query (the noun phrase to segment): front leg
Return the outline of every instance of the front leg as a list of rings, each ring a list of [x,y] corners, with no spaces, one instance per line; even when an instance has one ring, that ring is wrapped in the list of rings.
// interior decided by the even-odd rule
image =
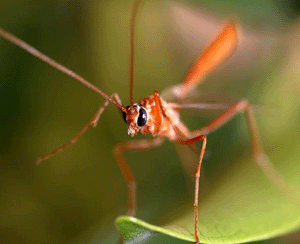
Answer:
[[[87,130],[90,126],[96,127],[96,126],[101,115],[103,113],[105,109],[108,105],[109,104],[109,100],[106,100],[103,105],[102,105],[89,123],[72,139],[58,148],[57,148],[53,150],[49,153],[43,156],[38,157],[37,162],[38,165],[39,163],[40,165],[41,161],[48,159],[58,153],[62,151],[69,146],[77,142],[77,141]],[[112,94],[110,97],[110,99],[114,98],[117,102],[118,104],[122,106],[122,104],[118,94]]]
[[[185,140],[179,139],[175,140],[175,142],[179,144],[183,144],[188,145],[202,140],[203,141],[199,159],[196,170],[195,175],[196,180],[195,181],[195,189],[194,208],[194,235],[196,239],[196,244],[199,244],[198,231],[198,213],[199,185],[200,174],[201,166],[204,154],[206,147],[207,139],[205,135],[200,135],[187,139],[183,139]]]
[[[126,213],[130,216],[135,216],[136,211],[137,207],[136,200],[136,181],[134,175],[130,169],[127,163],[123,153],[125,151],[136,151],[149,149],[149,148],[158,146],[163,142],[164,138],[160,137],[155,137],[154,139],[148,140],[141,140],[121,142],[114,147],[113,152],[116,159],[119,167],[126,181],[128,188],[128,213]]]

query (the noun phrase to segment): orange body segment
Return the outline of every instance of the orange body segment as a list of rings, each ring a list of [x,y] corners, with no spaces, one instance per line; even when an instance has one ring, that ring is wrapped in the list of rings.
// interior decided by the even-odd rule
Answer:
[[[183,81],[182,93],[184,93],[179,96],[185,96],[185,94],[189,92],[196,85],[205,78],[206,75],[211,72],[211,70],[218,66],[221,62],[231,55],[237,45],[237,31],[236,24],[231,21],[226,24],[223,30],[212,43],[208,45],[205,49],[195,60],[193,64],[187,73]]]

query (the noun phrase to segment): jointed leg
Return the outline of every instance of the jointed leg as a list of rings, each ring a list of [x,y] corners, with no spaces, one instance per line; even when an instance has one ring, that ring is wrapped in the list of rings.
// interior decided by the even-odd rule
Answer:
[[[118,163],[120,169],[126,181],[128,188],[128,215],[133,216],[135,216],[136,208],[137,210],[136,197],[136,181],[134,176],[129,167],[123,154],[124,151],[135,151],[144,150],[160,145],[164,139],[160,137],[155,137],[154,139],[148,140],[128,141],[117,144],[114,148],[114,155]]]
[[[230,120],[232,117],[241,112],[245,113],[247,121],[249,127],[249,131],[251,140],[251,147],[252,155],[257,163],[268,178],[275,186],[290,198],[294,200],[299,204],[300,202],[299,195],[300,197],[299,191],[295,189],[284,180],[278,171],[277,171],[264,152],[260,139],[258,130],[254,116],[252,107],[247,100],[241,100],[228,108],[228,109],[215,119],[206,126],[195,131],[191,132],[191,138],[186,140],[176,140],[177,143],[188,144],[203,140],[203,143],[199,161],[196,172],[195,199],[194,205],[195,211],[195,236],[198,244],[197,227],[198,194],[200,173],[201,164],[206,144],[206,135],[216,130]]]
[[[166,114],[162,105],[159,95],[157,91],[155,91],[154,93],[155,103],[157,108],[159,106],[162,116],[172,124],[173,128],[176,132],[178,135],[178,139],[174,140],[176,143],[189,145],[199,141],[203,140],[202,148],[201,149],[200,156],[195,175],[196,179],[195,184],[195,189],[194,210],[194,233],[197,243],[199,243],[199,240],[197,232],[198,226],[197,219],[198,221],[198,205],[199,187],[200,171],[203,158],[206,146],[207,139],[205,135],[198,135],[188,138],[185,132],[181,130],[178,126],[174,125],[170,119]]]
[[[251,152],[256,162],[270,181],[273,184],[280,190],[290,198],[296,200],[297,203],[300,203],[300,196],[299,191],[295,189],[283,179],[280,173],[278,172],[265,153],[262,145],[260,139],[259,133],[254,116],[252,107],[247,100],[241,100],[230,107],[224,112],[219,116],[207,125],[198,130],[191,132],[192,136],[201,135],[206,135],[216,130],[223,125],[232,118],[232,117],[241,112],[245,113],[249,129],[250,136],[251,142]]]
[[[63,150],[70,145],[74,144],[86,131],[92,124],[94,128],[95,127],[96,127],[98,121],[101,115],[109,103],[109,102],[110,101],[106,100],[89,123],[71,140],[66,143],[58,148],[55,149],[49,153],[43,156],[37,158],[37,164],[40,164],[42,160],[48,159],[57,153]],[[113,98],[115,98],[117,102],[121,105],[121,101],[118,95],[119,94],[114,94],[110,97]]]
[[[206,146],[207,140],[206,136],[205,135],[201,135],[185,140],[176,140],[177,143],[182,144],[189,144],[197,142],[201,140],[203,140],[202,148],[201,149],[199,161],[197,166],[195,175],[196,179],[195,184],[195,190],[194,209],[194,233],[197,243],[199,243],[198,233],[197,228],[198,230],[198,205],[199,187],[200,171],[203,158]]]
[[[252,155],[257,163],[268,178],[272,184],[273,184],[280,190],[290,198],[296,201],[296,203],[300,204],[300,195],[298,190],[294,189],[283,179],[281,175],[276,169],[270,161],[267,156],[264,152],[260,139],[258,130],[254,116],[252,107],[247,100],[241,100],[231,106],[224,112],[210,123],[204,127],[194,131],[190,133],[190,138],[186,139],[177,126],[173,125],[173,127],[178,134],[178,139],[174,141],[181,144],[190,144],[198,141],[203,139],[203,143],[199,161],[196,172],[195,199],[194,205],[195,211],[195,236],[198,243],[197,228],[197,221],[198,199],[198,195],[200,172],[201,165],[206,144],[206,135],[216,130],[227,122],[237,114],[241,112],[245,113],[249,129],[250,136],[251,140],[251,147]],[[168,117],[165,113],[160,100],[161,99],[157,99],[156,103],[159,103],[162,116],[168,120],[172,123]],[[159,93],[155,92],[157,98],[159,98],[158,94]]]

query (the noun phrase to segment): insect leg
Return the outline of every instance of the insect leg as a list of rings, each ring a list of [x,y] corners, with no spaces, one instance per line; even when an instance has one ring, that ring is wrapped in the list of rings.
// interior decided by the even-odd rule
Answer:
[[[190,144],[198,141],[203,139],[203,143],[201,151],[200,158],[197,168],[196,173],[195,198],[194,206],[195,210],[195,236],[198,242],[197,231],[197,214],[198,192],[198,187],[199,183],[201,162],[203,157],[204,152],[206,143],[206,135],[218,129],[232,118],[237,114],[242,112],[245,114],[248,124],[251,142],[251,152],[253,157],[258,165],[269,180],[276,187],[281,191],[288,197],[293,200],[300,205],[299,190],[295,189],[289,184],[285,181],[281,175],[276,169],[267,156],[264,151],[261,143],[257,126],[254,116],[253,109],[249,102],[244,99],[229,107],[229,108],[207,125],[206,126],[192,132],[191,133],[191,138],[187,139],[178,139],[174,141],[181,144]]]
[[[203,140],[202,148],[201,149],[199,161],[197,166],[195,175],[196,179],[195,184],[195,189],[194,208],[194,233],[197,243],[198,244],[199,243],[198,232],[198,207],[199,187],[200,171],[203,158],[206,146],[207,140],[206,136],[204,135],[200,135],[198,136],[184,140],[179,139],[175,141],[176,143],[183,144],[189,144],[197,142],[201,140]]]
[[[162,116],[169,121],[178,135],[178,139],[174,140],[176,143],[181,144],[185,144],[187,145],[192,144],[201,140],[203,140],[202,148],[201,149],[200,156],[195,175],[196,179],[195,184],[195,190],[194,211],[194,233],[197,243],[198,244],[199,240],[197,232],[198,226],[197,222],[198,220],[198,205],[199,185],[200,173],[201,165],[203,158],[206,146],[206,144],[207,140],[205,135],[196,135],[195,137],[187,138],[187,136],[185,132],[176,125],[173,124],[171,120],[166,114],[161,101],[158,91],[154,91],[154,96],[156,107],[160,109]]]
[[[91,125],[96,126],[99,119],[101,115],[109,103],[109,102],[110,101],[106,100],[89,123],[71,140],[66,143],[58,148],[57,148],[53,150],[49,153],[43,156],[37,158],[37,164],[40,164],[42,160],[48,159],[57,153],[60,152],[70,145],[74,144],[86,131]],[[120,105],[121,105],[121,101],[118,95],[117,94],[113,94],[111,97],[111,98],[115,98]]]
[[[136,181],[134,176],[127,163],[123,153],[125,151],[136,151],[149,149],[149,148],[158,146],[162,143],[164,139],[161,137],[155,137],[154,139],[148,140],[144,140],[130,141],[122,142],[116,145],[115,146],[113,150],[116,159],[120,169],[126,181],[128,188],[128,213],[126,213],[130,216],[135,216],[136,208],[137,210],[136,197]]]
[[[260,139],[259,133],[256,122],[254,116],[253,109],[250,103],[245,99],[244,99],[229,107],[229,108],[207,125],[199,129],[192,132],[191,133],[192,136],[201,135],[206,135],[218,129],[232,118],[237,114],[241,112],[245,114],[247,121],[249,129],[251,144],[251,152],[254,159],[263,172],[272,184],[285,194],[291,199],[295,200],[298,204],[300,203],[299,192],[297,189],[295,189],[283,179],[282,175],[278,172],[265,153]]]

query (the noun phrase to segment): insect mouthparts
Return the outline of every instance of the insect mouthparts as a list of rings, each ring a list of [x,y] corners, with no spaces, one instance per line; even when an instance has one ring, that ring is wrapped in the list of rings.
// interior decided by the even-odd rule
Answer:
[[[131,127],[129,127],[128,130],[128,136],[129,134],[132,138],[135,134],[135,130]]]

